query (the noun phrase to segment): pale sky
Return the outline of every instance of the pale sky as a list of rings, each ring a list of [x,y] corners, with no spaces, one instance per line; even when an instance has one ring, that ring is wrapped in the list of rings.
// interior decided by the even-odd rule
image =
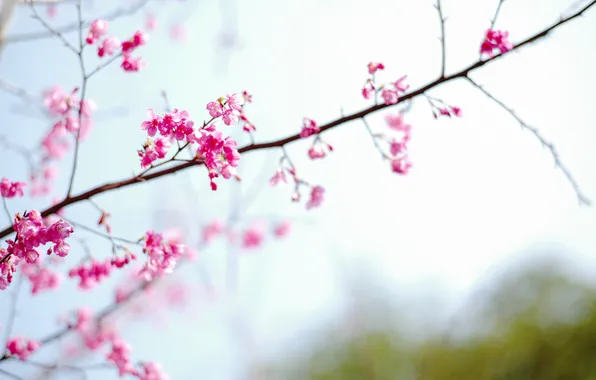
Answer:
[[[424,302],[429,288],[440,291],[450,305],[457,304],[477,284],[533,246],[565,246],[567,258],[588,274],[595,270],[596,210],[578,205],[575,193],[560,170],[554,169],[552,156],[507,113],[462,79],[432,90],[430,94],[463,109],[463,118],[434,120],[425,98],[416,98],[405,120],[413,126],[410,154],[415,167],[407,177],[396,176],[380,158],[361,122],[348,123],[322,136],[336,148],[326,159],[312,162],[306,156],[308,143],[300,142],[287,147],[293,161],[306,180],[326,187],[323,207],[307,212],[302,204],[290,203],[291,187],[271,189],[266,185],[245,215],[295,218],[296,225],[289,241],[271,244],[259,252],[241,256],[238,292],[217,306],[206,306],[200,315],[177,319],[166,329],[157,330],[152,324],[139,323],[125,335],[133,347],[135,358],[161,361],[173,379],[238,379],[234,363],[247,352],[230,330],[229,317],[242,320],[260,351],[274,351],[284,341],[306,336],[307,327],[334,311],[343,297],[337,268],[340,262],[357,268],[372,267],[390,291]],[[139,127],[148,108],[162,109],[161,89],[167,90],[172,107],[187,109],[198,122],[207,115],[204,104],[224,94],[247,89],[255,98],[245,111],[258,128],[257,141],[267,141],[298,132],[304,115],[322,123],[369,106],[359,93],[367,77],[366,63],[381,60],[387,67],[378,78],[389,82],[407,74],[412,89],[433,81],[440,71],[439,22],[431,0],[285,0],[238,0],[240,50],[231,53],[227,63],[213,47],[223,19],[217,2],[189,1],[150,7],[161,25],[141,52],[150,65],[141,73],[127,74],[114,65],[90,82],[89,94],[103,110],[126,106],[126,116],[98,121],[88,142],[83,145],[75,192],[139,171],[135,151],[145,138]],[[596,96],[596,54],[589,47],[596,32],[596,10],[589,10],[585,17],[559,28],[553,35],[473,73],[473,77],[555,144],[561,158],[588,197],[596,201],[595,109],[592,101]],[[226,216],[234,183],[221,181],[219,192],[211,193],[203,167],[162,180],[97,197],[97,202],[112,212],[114,234],[135,238],[150,228],[164,228],[167,221],[151,221],[156,208],[180,209],[183,215],[178,222],[191,233],[198,233],[198,223]],[[0,77],[34,93],[58,83],[69,89],[80,81],[76,59],[54,39],[6,46],[0,61]],[[483,31],[488,27],[498,1],[444,0],[448,74],[476,61]],[[60,300],[51,292],[23,302],[14,332],[41,337],[55,325],[52,317],[82,302],[99,308],[110,300],[112,288],[108,284],[88,295],[65,290]],[[560,0],[507,0],[495,26],[509,31],[514,44],[557,20],[572,2]],[[19,100],[0,92],[1,133],[32,147],[48,125],[9,111]],[[247,153],[241,160],[244,188],[273,174],[280,151]],[[203,262],[217,284],[224,286],[226,244],[220,243],[202,253]],[[1,175],[20,180],[25,163],[18,157],[2,152]],[[110,25],[112,32],[127,36],[143,25],[143,12]],[[170,41],[167,27],[185,19],[190,41],[184,45]],[[39,29],[25,7],[17,15],[10,33]],[[88,204],[69,208],[69,217],[92,225],[96,216]],[[52,199],[11,201],[11,210],[45,208]],[[382,110],[367,119],[374,131],[387,131]],[[86,12],[101,15],[121,2],[110,0]],[[67,6],[59,9],[56,25],[71,20],[75,13]],[[56,187],[66,188],[68,158]],[[183,275],[198,282],[196,270],[186,268]],[[89,372],[89,379],[104,379],[107,372]],[[107,244],[99,239],[92,247],[105,249]],[[193,199],[189,199],[188,180],[193,184]],[[268,172],[260,175],[264,160]]]

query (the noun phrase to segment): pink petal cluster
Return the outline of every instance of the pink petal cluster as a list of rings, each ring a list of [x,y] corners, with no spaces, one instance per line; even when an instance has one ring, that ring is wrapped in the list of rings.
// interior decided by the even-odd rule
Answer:
[[[274,235],[278,238],[282,238],[287,236],[291,230],[291,224],[288,220],[284,220],[275,226],[273,231]]]
[[[114,364],[118,370],[120,377],[127,375],[133,376],[141,380],[168,380],[167,376],[162,372],[158,364],[151,362],[139,364],[140,369],[136,369],[131,359],[131,348],[114,330],[110,328],[104,323],[96,323],[93,317],[93,312],[87,308],[81,308],[77,310],[77,319],[74,325],[69,326],[78,332],[87,348],[93,350],[97,350],[105,344],[110,344],[110,349],[106,356],[108,362]]]
[[[334,149],[332,145],[325,143],[324,144],[320,138],[316,139],[313,145],[308,151],[308,155],[311,160],[320,159],[326,157],[327,153],[325,150],[325,147],[329,152],[333,152]]]
[[[109,276],[114,268],[121,268],[129,264],[131,261],[136,259],[135,255],[131,253],[127,253],[123,256],[119,256],[111,258],[107,258],[103,261],[99,261],[94,259],[87,263],[83,263],[76,267],[71,268],[68,274],[70,278],[78,277],[79,281],[78,287],[83,290],[87,290],[91,289],[101,281]]]
[[[461,108],[454,106],[445,106],[441,107],[436,107],[436,111],[434,108],[433,111],[433,116],[435,119],[439,116],[444,116],[451,117],[453,116],[458,117],[462,117],[462,113]]]
[[[0,290],[5,290],[9,286],[12,281],[19,259],[13,256],[8,255],[8,253],[5,248],[0,248]]]
[[[404,83],[407,77],[408,76],[403,76],[396,81],[389,84],[384,87],[381,93],[381,97],[383,98],[385,104],[389,105],[398,103],[400,93],[405,93],[410,86]]]
[[[318,127],[316,122],[313,120],[305,117],[304,119],[303,117],[303,122],[302,129],[300,135],[301,138],[307,138],[314,134],[318,134],[320,132],[320,128]]]
[[[385,104],[389,105],[398,103],[400,93],[405,93],[409,87],[405,82],[407,76],[403,76],[396,81],[378,87],[381,91],[381,96]],[[368,71],[371,76],[366,81],[362,89],[362,96],[366,99],[371,99],[377,92],[377,85],[375,81],[375,73],[379,70],[384,70],[385,68],[384,64],[370,62],[368,65]]]
[[[307,201],[306,208],[307,210],[318,207],[320,206],[324,199],[324,193],[325,191],[323,187],[319,186],[315,186],[311,188],[310,198],[308,202]]]
[[[265,229],[262,223],[255,223],[247,229],[244,232],[242,236],[242,247],[246,249],[251,249],[258,248],[263,242],[265,235]]]
[[[212,189],[216,190],[217,186],[213,180],[221,175],[227,179],[237,175],[235,168],[238,166],[240,157],[237,147],[237,143],[230,137],[223,137],[222,133],[215,130],[214,124],[208,124],[200,129],[194,129],[194,122],[190,120],[188,112],[175,110],[161,115],[156,115],[153,110],[149,110],[149,119],[141,123],[141,129],[146,130],[150,138],[158,133],[162,136],[154,141],[149,141],[144,145],[144,149],[138,151],[142,167],[150,166],[155,160],[166,157],[167,149],[172,145],[165,140],[185,140],[187,144],[197,144],[196,158],[203,160],[209,172],[209,176]],[[212,106],[210,111],[214,118],[223,115],[225,123],[226,112],[238,112],[243,102],[242,98],[236,94],[228,95],[226,103],[228,108],[223,109],[222,103],[216,102],[217,106]]]
[[[209,244],[226,229],[224,225],[220,220],[215,220],[203,227],[202,240],[203,244]]]
[[[390,162],[392,171],[398,174],[406,175],[412,166],[408,156],[407,146],[411,138],[411,125],[405,123],[404,118],[402,113],[398,113],[397,115],[390,114],[385,117],[388,127],[395,131],[401,133],[401,139],[393,139],[389,141],[389,148],[391,155]]]
[[[385,68],[384,64],[382,63],[378,63],[370,62],[368,65],[368,71],[370,75],[374,75],[378,70],[384,70]]]
[[[135,49],[143,45],[147,42],[148,36],[141,31],[136,31],[132,38],[121,43],[117,37],[113,36],[107,37],[108,25],[107,21],[103,20],[95,20],[91,23],[86,42],[90,45],[97,43],[97,55],[101,58],[114,55],[119,50],[123,57],[121,64],[122,70],[130,72],[137,72],[147,64],[139,57],[133,57],[132,54]],[[105,35],[106,37],[102,39]]]
[[[244,102],[244,97],[236,93],[234,94],[229,94],[214,101],[210,102],[205,106],[212,118],[222,117],[222,119],[227,126],[238,123],[239,117],[241,113]]]
[[[46,227],[40,213],[36,209],[25,213],[23,216],[17,214],[14,220],[14,229],[16,233],[16,240],[10,239],[6,241],[8,245],[7,253],[16,257],[23,259],[28,263],[33,264],[39,259],[38,247],[51,243],[54,243],[47,251],[48,254],[54,253],[60,257],[64,257],[68,254],[70,247],[65,241],[73,231],[72,226],[63,220],[59,220],[47,227]]]
[[[181,258],[185,251],[185,247],[177,241],[166,241],[162,234],[156,233],[150,230],[145,235],[144,239],[143,252],[148,256],[148,260],[141,271],[142,274],[145,278],[148,281],[155,277],[171,273],[177,264],[177,260]]]
[[[304,181],[297,176],[296,171],[294,167],[289,168],[281,166],[274,174],[270,181],[270,186],[275,187],[281,183],[287,184],[287,179],[285,172],[289,173],[294,182],[294,191],[292,194],[292,201],[296,202],[300,201],[301,197],[299,189],[302,184],[311,187],[311,197],[306,206],[307,210],[320,206],[323,200],[324,189],[320,186],[313,186]]]
[[[108,21],[97,19],[91,22],[86,40],[87,44],[93,44],[99,39],[103,36],[107,34],[108,30]]]
[[[21,360],[25,360],[34,352],[38,349],[41,345],[37,340],[27,339],[20,337],[15,337],[8,340],[6,344],[6,348],[9,354]]]
[[[34,264],[25,263],[21,265],[21,271],[28,279],[32,285],[31,294],[35,295],[42,291],[57,289],[60,285],[62,277],[61,277],[60,273],[53,271],[47,267],[41,266],[38,262]]]
[[[6,198],[21,197],[25,195],[23,190],[26,185],[24,182],[19,182],[17,181],[13,182],[6,178],[4,176],[0,182],[0,193],[2,197]]]
[[[513,44],[508,40],[508,32],[498,30],[488,29],[485,34],[485,38],[481,45],[480,50],[480,54],[485,54],[490,58],[494,57],[494,50],[499,50],[502,55],[507,52],[513,48]]]

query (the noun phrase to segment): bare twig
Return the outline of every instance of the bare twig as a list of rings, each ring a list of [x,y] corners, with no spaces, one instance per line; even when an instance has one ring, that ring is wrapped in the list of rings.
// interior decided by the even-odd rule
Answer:
[[[97,18],[109,21],[125,16],[131,16],[148,4],[152,0],[138,0],[136,3],[127,7],[120,7],[109,13],[103,15]],[[41,31],[39,32],[25,33],[8,36],[4,39],[4,43],[8,44],[9,43],[23,42],[51,38],[55,34],[51,32]],[[68,24],[61,27],[53,28],[54,31],[62,34],[74,31],[80,27],[78,22]],[[82,27],[88,27],[91,23],[85,22]]]
[[[441,0],[437,0],[435,7],[437,9],[441,27],[441,35],[440,39],[441,45],[441,78],[445,78],[446,62],[446,57],[445,34],[445,23],[446,19],[443,15],[441,4]]]
[[[79,48],[77,53],[82,79],[80,106],[78,110],[78,127],[76,134],[74,153],[72,168],[67,193],[66,198],[69,198],[71,195],[77,168],[78,160],[78,156],[80,145],[80,135],[82,127],[84,103],[85,99],[88,77],[86,73],[83,55],[85,44],[83,37],[83,23],[81,5],[81,0],[78,0],[76,7],[77,9],[77,16],[79,27],[78,35],[79,37]]]
[[[506,0],[499,0],[495,13],[491,21],[490,29],[494,29],[496,22],[502,6],[505,1]]]
[[[529,125],[520,118],[514,111],[514,110],[508,107],[501,101],[496,98],[480,85],[470,78],[466,77],[467,80],[474,86],[482,92],[489,98],[500,106],[505,110],[520,124],[522,128],[528,130],[536,137],[543,147],[548,149],[553,157],[555,164],[563,173],[573,188],[577,196],[580,205],[590,205],[590,200],[582,193],[579,185],[572,175],[568,168],[563,164],[555,147],[552,143],[546,140],[542,135],[538,129]]]
[[[7,320],[6,326],[4,326],[4,340],[3,357],[8,355],[6,344],[12,333],[17,312],[17,306],[19,295],[22,286],[23,278],[22,274],[19,278],[15,288],[12,292],[10,296],[10,301],[9,314]]]
[[[383,160],[390,159],[390,158],[383,150],[381,146],[380,146],[377,138],[373,132],[365,118],[366,117],[362,117],[362,121],[364,124],[368,133],[373,141],[375,147],[380,153]]]
[[[421,95],[438,86],[459,79],[467,77],[469,73],[475,71],[491,62],[498,60],[522,48],[543,38],[556,29],[580,16],[596,4],[596,0],[592,1],[580,10],[568,17],[561,19],[547,28],[519,43],[513,46],[509,52],[492,57],[485,60],[479,60],[459,71],[443,78],[439,78],[400,97],[398,104],[402,103]],[[143,183],[187,169],[202,164],[202,162],[194,161],[183,163],[151,173],[135,176],[119,181],[107,183],[88,190],[78,195],[72,196],[48,208],[41,212],[42,216],[46,217],[65,207],[84,201],[98,194],[104,193],[131,186],[139,183]],[[365,116],[395,105],[378,104],[352,114],[334,120],[320,127],[321,133],[354,120],[358,120]],[[281,147],[301,139],[300,134],[296,133],[285,138],[268,142],[248,145],[239,149],[239,153],[243,153]],[[0,232],[0,239],[15,231],[10,225]]]
[[[136,241],[129,239],[113,236],[109,234],[106,234],[91,227],[84,225],[61,216],[61,218],[70,224],[77,227],[87,231],[101,237],[108,239],[114,246],[121,247],[115,242],[117,241],[128,244],[135,245],[140,245],[139,241]]]
[[[33,3],[30,3],[30,6],[33,13],[33,18],[37,19],[45,28],[51,35],[55,36],[62,41],[64,45],[77,55],[80,52],[65,38],[61,32],[51,27],[38,13]]]
[[[25,379],[21,377],[10,372],[6,371],[2,369],[0,369],[0,374],[2,374],[7,377],[11,379],[18,380],[25,380]]]

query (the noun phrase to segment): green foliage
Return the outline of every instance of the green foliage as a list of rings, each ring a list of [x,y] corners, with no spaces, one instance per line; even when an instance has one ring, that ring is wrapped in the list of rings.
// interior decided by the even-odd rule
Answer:
[[[404,327],[379,331],[368,329],[347,332],[339,330],[332,333],[333,339],[328,338],[313,347],[306,360],[294,359],[290,362],[277,364],[271,367],[277,369],[263,378],[272,379],[352,380],[362,379],[375,380],[527,380],[531,379],[550,380],[596,380],[596,293],[593,288],[564,276],[552,266],[538,266],[531,271],[520,272],[503,280],[488,294],[482,294],[462,313],[460,328],[451,327],[449,331],[424,337],[424,339],[406,341]]]

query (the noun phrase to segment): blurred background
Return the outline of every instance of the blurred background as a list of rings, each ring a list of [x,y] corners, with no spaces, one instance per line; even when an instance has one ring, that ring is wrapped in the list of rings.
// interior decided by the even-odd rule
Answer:
[[[415,98],[404,117],[413,127],[410,155],[415,167],[407,176],[396,176],[381,159],[361,121],[350,122],[323,135],[336,149],[323,160],[311,161],[306,154],[310,142],[300,141],[288,147],[289,156],[305,178],[326,188],[323,206],[307,211],[302,203],[291,203],[291,186],[271,188],[268,182],[282,157],[279,150],[251,152],[241,157],[242,182],[220,181],[218,191],[212,192],[203,166],[97,197],[95,203],[109,212],[114,235],[136,240],[147,230],[178,229],[187,244],[197,250],[197,258],[157,285],[153,294],[141,296],[111,317],[133,349],[133,359],[158,361],[173,379],[596,379],[594,330],[596,215],[593,207],[580,207],[572,189],[546,149],[514,119],[466,81],[455,81],[431,90],[429,94],[463,109],[463,118],[435,120],[425,98]],[[140,172],[137,150],[147,137],[140,127],[148,108],[165,111],[164,90],[172,107],[188,110],[195,121],[209,118],[204,105],[227,93],[249,91],[254,101],[244,109],[257,128],[255,139],[261,143],[299,132],[303,116],[323,123],[370,106],[360,94],[370,60],[386,64],[378,80],[388,82],[407,74],[412,89],[433,81],[440,72],[440,25],[432,1],[408,0],[221,0],[83,1],[83,18],[122,15],[109,24],[110,33],[125,38],[155,22],[148,43],[137,51],[149,65],[138,73],[126,73],[115,63],[90,80],[87,95],[97,103],[93,128],[81,147],[74,193]],[[589,198],[596,200],[595,149],[596,56],[589,37],[596,35],[596,11],[588,11],[585,16],[560,28],[545,39],[474,72],[472,76],[555,144],[560,156]],[[0,57],[0,176],[28,182],[28,157],[55,122],[40,111],[36,100],[44,90],[59,84],[67,93],[81,84],[77,58],[33,18],[29,5],[16,4],[1,29],[3,41]],[[98,259],[111,255],[110,242],[77,229],[69,258],[57,269],[65,275],[59,290],[32,295],[27,281],[0,294],[0,319],[4,328],[18,294],[13,334],[40,339],[64,325],[65,318],[81,305],[99,311],[113,302],[115,289],[127,282],[127,272],[116,273],[94,289],[82,292],[65,274],[89,252]],[[476,62],[484,31],[488,28],[499,1],[444,0],[448,74]],[[529,37],[585,2],[557,0],[506,0],[495,26],[509,31],[513,43]],[[32,356],[35,363],[68,363],[85,368],[86,379],[118,378],[114,368],[98,366],[104,352],[92,354],[76,351],[76,337],[68,336]],[[46,208],[66,193],[73,151],[55,164],[60,169],[47,196],[9,200],[10,212]],[[46,371],[33,364],[5,360],[0,367],[23,378],[82,379],[81,370]],[[233,236],[262,223],[271,232],[282,221],[291,222],[291,233],[282,239],[270,233],[257,249],[244,249]],[[77,22],[73,1],[36,5],[39,14],[56,28]],[[80,203],[65,210],[66,218],[94,227],[100,215],[95,205]],[[205,247],[201,244],[205,232],[217,220],[229,230]],[[386,110],[367,118],[374,131],[384,131]],[[251,141],[238,127],[226,130],[243,146]],[[87,59],[91,68],[100,62],[90,49]],[[76,30],[64,33],[68,40],[77,41]],[[10,224],[2,213],[2,226]]]

